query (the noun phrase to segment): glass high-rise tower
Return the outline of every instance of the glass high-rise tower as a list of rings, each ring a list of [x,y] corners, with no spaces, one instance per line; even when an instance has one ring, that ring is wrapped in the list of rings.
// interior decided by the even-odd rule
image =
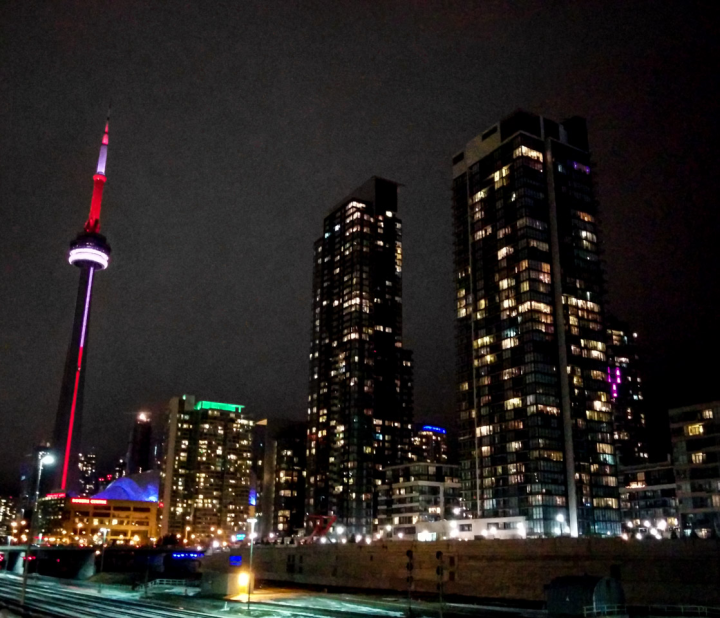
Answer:
[[[610,395],[613,406],[615,447],[618,466],[623,467],[647,464],[649,458],[645,403],[643,399],[637,338],[637,333],[631,331],[627,325],[609,315],[606,320],[607,328],[608,380],[610,387]]]
[[[310,372],[306,508],[308,515],[336,516],[352,535],[371,533],[375,513],[374,490],[384,466],[408,461],[410,456],[412,420],[412,354],[402,347],[402,227],[397,214],[397,183],[373,177],[335,206],[325,219],[323,235],[314,245],[313,317]]]
[[[530,535],[619,533],[618,492],[603,313],[603,274],[598,246],[597,211],[585,120],[578,117],[559,123],[520,110],[482,133],[453,158],[453,200],[457,330],[459,436],[462,494],[467,508],[480,517],[525,516]]]

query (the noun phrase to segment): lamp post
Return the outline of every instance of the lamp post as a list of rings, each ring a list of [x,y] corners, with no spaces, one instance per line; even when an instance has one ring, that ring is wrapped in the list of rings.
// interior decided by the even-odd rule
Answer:
[[[32,542],[34,537],[34,530],[38,507],[40,484],[43,465],[52,465],[55,460],[51,454],[42,451],[38,453],[38,470],[34,498],[34,506],[29,526],[27,547],[23,569],[23,576],[20,599],[20,604],[24,606],[25,600]]]
[[[250,530],[250,548],[249,571],[248,589],[247,598],[247,605],[248,613],[250,610],[250,600],[251,592],[253,581],[253,559],[254,537],[254,528],[257,521],[256,517],[252,517],[247,520],[251,527]]]
[[[102,534],[102,542],[101,553],[100,570],[99,572],[100,576],[103,572],[104,564],[104,556],[106,541],[108,530],[107,528],[101,528],[100,531]],[[100,577],[98,580],[98,593],[101,593],[102,589],[102,581]]]

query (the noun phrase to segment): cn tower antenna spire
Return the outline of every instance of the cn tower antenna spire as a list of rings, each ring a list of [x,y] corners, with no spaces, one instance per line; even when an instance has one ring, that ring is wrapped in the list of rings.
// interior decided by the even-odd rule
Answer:
[[[109,105],[105,129],[101,144],[96,172],[93,178],[94,182],[94,186],[89,216],[84,228],[86,232],[97,233],[100,231],[100,217],[103,191],[106,180],[105,170],[107,158],[109,139],[109,129],[110,109]]]

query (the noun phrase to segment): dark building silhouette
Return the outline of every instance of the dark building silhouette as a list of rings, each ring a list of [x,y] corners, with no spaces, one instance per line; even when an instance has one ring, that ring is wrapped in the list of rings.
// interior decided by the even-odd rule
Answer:
[[[529,536],[554,534],[559,522],[571,534],[616,534],[620,532],[612,408],[609,391],[603,301],[603,275],[598,247],[597,210],[585,120],[578,117],[559,123],[521,110],[487,129],[453,158],[453,205],[457,330],[459,442],[462,492],[466,507],[479,517],[526,516]]]
[[[608,370],[607,378],[610,385],[610,395],[613,406],[615,448],[619,466],[635,466],[647,464],[649,456],[646,422],[646,409],[642,391],[642,381],[640,373],[640,361],[637,348],[637,333],[631,331],[627,325],[608,315],[607,322],[607,342]]]
[[[314,247],[313,314],[308,421],[307,511],[309,515],[336,515],[350,533],[365,534],[372,532],[374,512],[374,488],[384,466],[407,461],[410,457],[411,431],[413,413],[411,353],[402,347],[402,225],[397,215],[398,185],[391,181],[374,177],[354,191],[333,208],[325,219],[323,234]]]
[[[97,458],[94,450],[90,450],[84,453],[79,453],[78,457],[79,475],[79,496],[84,497],[94,495],[98,490],[97,463]]]
[[[103,189],[106,181],[105,170],[107,157],[109,122],[108,118],[102,142],[96,172],[93,177],[94,187],[89,217],[82,231],[71,244],[68,256],[69,262],[81,270],[72,332],[64,369],[52,443],[52,449],[56,459],[53,470],[53,489],[75,493],[79,490],[79,467],[78,454],[82,424],[84,387],[88,345],[88,336],[93,284],[96,273],[107,268],[109,262],[110,248],[105,238],[100,232],[100,217]]]
[[[307,436],[307,423],[268,419],[257,422],[255,428],[258,453],[254,459],[258,467],[257,473],[259,533],[262,538],[274,539],[291,536],[304,528],[305,514],[305,479]]]
[[[154,466],[151,417],[149,413],[142,412],[137,415],[132,431],[126,461],[126,473],[129,475],[151,470]]]

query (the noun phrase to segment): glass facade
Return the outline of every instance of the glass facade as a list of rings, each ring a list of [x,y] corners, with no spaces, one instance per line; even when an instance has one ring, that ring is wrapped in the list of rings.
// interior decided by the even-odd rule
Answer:
[[[307,473],[307,515],[336,515],[352,535],[371,533],[375,515],[374,490],[384,466],[407,461],[410,455],[412,412],[412,355],[402,346],[402,225],[397,215],[397,183],[373,177],[335,207],[325,219],[323,236],[316,242],[314,252],[313,315],[308,412]]]
[[[462,494],[466,507],[479,518],[526,516],[529,535],[555,535],[559,519],[565,522],[567,533],[592,534],[620,534],[620,518],[603,312],[603,279],[598,242],[597,213],[584,119],[574,118],[561,124],[519,111],[470,142],[453,160],[453,205],[457,326],[458,402]]]

